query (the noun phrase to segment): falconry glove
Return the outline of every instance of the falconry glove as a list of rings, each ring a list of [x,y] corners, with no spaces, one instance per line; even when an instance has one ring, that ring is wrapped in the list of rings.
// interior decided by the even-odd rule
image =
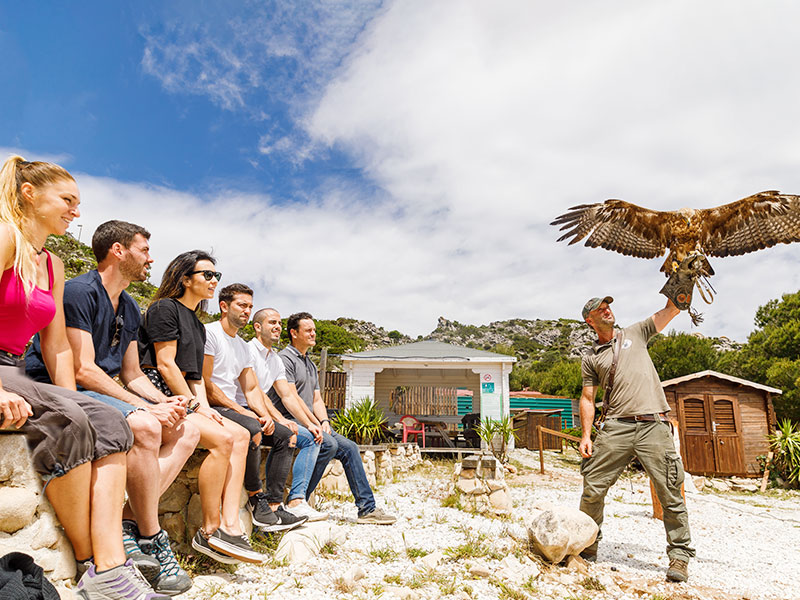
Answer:
[[[660,292],[673,302],[676,307],[681,310],[689,310],[691,306],[692,295],[695,284],[700,273],[699,257],[691,256],[684,259],[673,273],[669,277],[666,283],[662,288]]]

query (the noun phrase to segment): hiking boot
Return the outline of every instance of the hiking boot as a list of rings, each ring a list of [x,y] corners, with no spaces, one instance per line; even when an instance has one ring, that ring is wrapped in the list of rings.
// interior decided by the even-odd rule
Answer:
[[[272,513],[277,517],[277,522],[273,525],[261,528],[261,532],[270,533],[285,531],[293,529],[302,525],[309,520],[307,516],[298,516],[287,510],[281,505]]]
[[[259,564],[267,560],[267,556],[257,552],[253,549],[245,535],[235,535],[229,534],[219,527],[215,532],[208,537],[208,545],[212,548],[220,553],[233,557],[242,561]]]
[[[308,522],[320,521],[328,519],[328,513],[317,511],[308,504],[306,500],[301,500],[300,503],[293,507],[286,507],[285,510],[298,517],[307,517]]]
[[[136,522],[128,519],[123,519],[122,524],[122,529],[124,549],[128,558],[132,559],[135,565],[151,585],[158,575],[161,569],[160,565],[156,559],[143,553],[139,545],[140,534]]]
[[[256,526],[264,528],[272,527],[277,524],[279,519],[272,510],[269,505],[266,494],[262,492],[258,492],[248,498],[246,505],[247,509],[251,516],[252,523]]]
[[[203,534],[201,530],[198,530],[192,540],[191,544],[194,549],[218,562],[226,564],[239,564],[241,561],[231,556],[217,551],[209,545],[208,538]]]
[[[77,596],[82,600],[170,600],[169,596],[154,592],[130,558],[124,564],[98,574],[95,565],[91,564],[80,580],[77,585]]]
[[[666,573],[666,580],[674,582],[686,582],[689,576],[688,571],[688,562],[684,560],[676,558],[671,558],[668,569]]]
[[[396,517],[388,514],[381,509],[377,507],[370,512],[358,517],[356,522],[362,524],[367,524],[390,525],[396,523]]]
[[[139,545],[143,553],[156,558],[161,567],[160,571],[153,584],[154,590],[171,596],[180,594],[191,588],[192,580],[184,570],[179,565],[174,555],[166,532],[162,529],[153,538],[140,538]]]

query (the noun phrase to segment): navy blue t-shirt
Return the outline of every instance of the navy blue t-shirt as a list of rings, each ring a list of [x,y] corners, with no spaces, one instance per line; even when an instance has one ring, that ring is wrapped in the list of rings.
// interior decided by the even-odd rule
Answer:
[[[124,354],[131,342],[137,341],[141,316],[138,304],[127,292],[123,291],[120,296],[116,314],[97,270],[93,270],[66,282],[63,301],[66,326],[89,332],[92,337],[95,354],[95,363],[112,378],[120,373]],[[50,377],[43,362],[38,333],[26,356],[26,371],[29,376],[38,381],[50,383]]]

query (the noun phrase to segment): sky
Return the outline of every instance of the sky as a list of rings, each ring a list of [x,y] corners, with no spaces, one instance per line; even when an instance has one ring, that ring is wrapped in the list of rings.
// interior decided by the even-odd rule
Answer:
[[[133,221],[151,230],[154,284],[175,254],[197,248],[214,251],[224,283],[243,282],[254,287],[256,306],[274,306],[285,315],[305,309],[320,318],[354,317],[414,336],[433,331],[440,316],[475,326],[509,318],[578,318],[587,298],[611,294],[618,323],[629,324],[663,308],[661,259],[645,260],[556,241],[559,232],[548,223],[571,206],[619,198],[653,209],[709,208],[768,189],[800,194],[800,83],[794,62],[800,54],[800,5],[793,2],[648,2],[611,0],[558,3],[534,0],[280,1],[193,1],[117,3],[88,0],[80,3],[42,2],[35,11],[23,3],[0,4],[0,73],[5,84],[0,105],[0,153],[56,161],[75,175],[82,194],[81,217],[69,230],[86,243],[97,225],[111,218]],[[800,245],[783,245],[741,257],[714,259],[716,299],[710,306],[694,300],[706,320],[695,329],[684,312],[668,328],[746,341],[759,305],[800,289]]]

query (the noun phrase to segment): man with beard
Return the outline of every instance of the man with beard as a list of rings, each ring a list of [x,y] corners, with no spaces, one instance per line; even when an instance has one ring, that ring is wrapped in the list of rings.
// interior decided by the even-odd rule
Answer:
[[[178,564],[172,552],[166,532],[161,528],[158,519],[158,503],[161,495],[173,481],[199,441],[199,431],[184,419],[187,409],[187,399],[180,396],[167,397],[156,388],[140,369],[137,343],[140,318],[139,305],[125,290],[133,282],[145,282],[152,259],[149,254],[149,232],[140,226],[114,219],[100,225],[92,237],[92,248],[98,262],[98,268],[66,282],[63,301],[67,335],[74,357],[76,382],[80,391],[120,410],[124,415],[134,435],[134,444],[127,456],[127,487],[128,500],[123,513],[123,536],[126,552],[157,592],[172,595],[183,593],[192,586],[191,579]],[[26,370],[31,377],[39,381],[50,382],[42,357],[38,335],[26,358]],[[118,376],[124,388],[113,379]],[[78,565],[79,574],[84,565]]]

